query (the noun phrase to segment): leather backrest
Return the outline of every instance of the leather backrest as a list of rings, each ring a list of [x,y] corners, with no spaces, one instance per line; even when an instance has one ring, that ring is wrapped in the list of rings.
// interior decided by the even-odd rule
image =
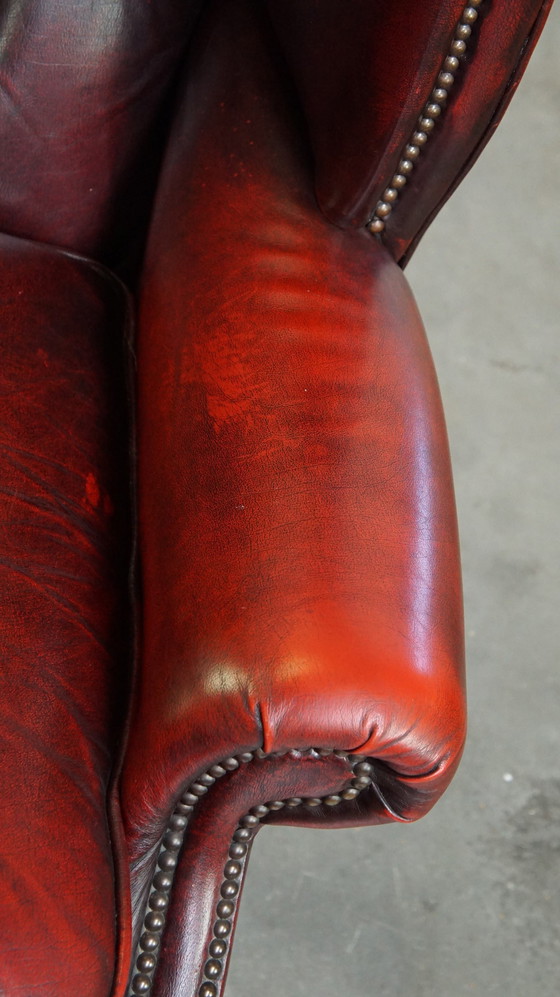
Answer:
[[[191,27],[200,6],[199,0],[115,0],[99,2],[88,0],[3,0],[0,16],[0,143],[2,162],[0,173],[0,231],[69,248],[122,268],[131,255],[138,256],[137,241],[143,239],[166,125],[165,103],[179,62],[188,44]]]

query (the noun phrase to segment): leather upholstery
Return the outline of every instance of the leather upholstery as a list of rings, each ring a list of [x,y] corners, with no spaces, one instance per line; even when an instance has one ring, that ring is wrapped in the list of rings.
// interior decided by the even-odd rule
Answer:
[[[0,234],[1,557],[0,791],[0,873],[7,884],[0,958],[0,991],[8,997],[123,997],[163,832],[182,792],[224,757],[250,752],[250,765],[233,767],[200,805],[181,854],[152,997],[198,992],[199,963],[207,950],[229,843],[245,807],[289,795],[291,807],[267,810],[263,821],[340,825],[416,819],[437,801],[459,762],[465,727],[462,618],[457,532],[446,435],[438,388],[422,323],[401,269],[430,220],[476,156],[508,103],[551,0],[493,0],[480,9],[473,40],[440,120],[379,240],[365,230],[434,82],[464,6],[456,1],[392,2],[201,0],[5,0],[0,18]],[[101,262],[127,278],[135,299],[138,401],[127,397],[121,370],[123,340],[131,336],[126,291]],[[348,758],[306,752],[311,747],[368,755],[374,774],[360,795],[335,796],[348,776]],[[138,445],[139,554],[132,557],[129,450]],[[137,669],[129,675],[132,646],[127,573],[140,576]],[[126,426],[135,409],[139,429],[129,448]],[[335,797],[306,810],[299,797]]]
[[[126,602],[128,523],[123,515],[127,493],[125,446],[126,442],[120,339],[126,319],[126,297],[121,286],[98,266],[55,250],[0,236],[0,299],[2,303],[0,385],[0,520],[2,524],[0,599],[0,800],[0,872],[4,926],[0,940],[0,992],[7,997],[27,997],[31,992],[48,997],[69,997],[81,992],[104,997],[111,987],[115,958],[114,860],[106,809],[107,790],[124,709],[123,695],[129,660]]]
[[[551,8],[552,0],[539,3],[529,0],[512,4],[510,0],[493,0],[486,9],[481,9],[475,40],[469,51],[468,60],[458,86],[453,91],[441,123],[442,127],[434,131],[427,155],[421,158],[403,195],[401,204],[388,221],[385,236],[386,245],[394,256],[404,266],[432,220],[472,166],[496,129],[516,89]]]
[[[124,776],[122,803],[133,863],[158,839],[180,789],[213,760],[260,745],[267,751],[318,746],[360,751],[384,762],[392,776],[395,810],[399,810],[399,781],[415,780],[402,817],[417,817],[433,803],[454,771],[464,738],[462,620],[456,523],[446,438],[437,386],[421,322],[401,270],[367,232],[345,232],[332,226],[315,210],[309,166],[287,88],[270,55],[270,31],[254,4],[215,4],[197,35],[163,170],[145,266],[138,347],[140,524],[144,604],[141,672]]]
[[[315,168],[315,190],[319,205],[332,222],[343,227],[364,227],[395,172],[402,151],[416,127],[419,110],[429,97],[465,3],[455,0],[403,0],[396,5],[392,0],[358,0],[349,5],[342,0],[313,0],[304,4],[291,0],[279,4],[269,0],[268,8],[302,104],[312,144]],[[405,263],[431,220],[472,165],[497,126],[515,90],[552,5],[552,0],[497,0],[483,1],[444,112],[399,199],[399,206],[386,223],[384,242],[398,261]]]
[[[200,6],[200,0],[160,0],[156,3],[132,0],[3,0],[0,12],[0,146],[3,150],[0,177],[0,231],[62,246],[120,268],[138,253],[137,241],[144,235],[165,129],[165,108],[178,64],[188,45],[191,28]]]
[[[465,5],[461,0],[400,0],[399,4],[389,0],[355,0],[350,5],[343,0],[313,0],[305,4],[290,0],[279,4],[268,0],[267,6],[303,106],[314,154],[316,195],[321,208],[333,223],[345,227],[365,227],[378,199],[391,176],[400,153],[414,129],[419,109],[429,96],[454,29]]]

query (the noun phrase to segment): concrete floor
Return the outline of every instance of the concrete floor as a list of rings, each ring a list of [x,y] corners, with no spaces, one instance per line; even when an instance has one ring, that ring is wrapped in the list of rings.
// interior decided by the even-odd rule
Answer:
[[[246,887],[227,991],[228,997],[315,997],[402,997],[454,997],[495,994],[510,997],[556,997],[560,987],[560,681],[559,676],[560,420],[558,354],[560,311],[560,62],[560,7],[557,3],[529,69],[500,130],[469,177],[433,225],[407,272],[420,304],[438,367],[452,446],[462,538],[469,667],[470,737],[459,775],[433,813],[416,825],[330,832],[278,828],[264,830],[257,840]]]

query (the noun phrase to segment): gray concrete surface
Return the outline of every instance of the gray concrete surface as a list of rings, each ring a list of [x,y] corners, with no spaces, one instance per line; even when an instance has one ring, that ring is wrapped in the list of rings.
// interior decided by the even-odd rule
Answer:
[[[503,123],[479,163],[433,225],[407,271],[427,326],[441,382],[453,453],[463,552],[469,671],[470,735],[462,767],[448,793],[429,816],[415,825],[341,831],[265,829],[256,841],[245,893],[226,997],[319,997],[387,997],[556,996],[560,991],[560,680],[559,676],[560,432],[559,376],[560,272],[560,7],[557,3],[532,63]]]

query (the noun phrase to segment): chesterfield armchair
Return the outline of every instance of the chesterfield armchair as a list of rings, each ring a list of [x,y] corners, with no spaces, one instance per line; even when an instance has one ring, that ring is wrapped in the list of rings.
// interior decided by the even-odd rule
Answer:
[[[2,545],[0,723],[0,869],[5,927],[0,948],[0,992],[8,997],[126,997],[217,997],[223,989],[244,873],[255,833],[266,823],[343,826],[417,820],[435,804],[458,766],[465,735],[461,585],[452,481],[443,415],[427,340],[402,270],[434,215],[481,151],[512,95],[549,9],[551,0],[402,1],[275,0],[128,0],[4,0],[0,13],[0,200]]]

